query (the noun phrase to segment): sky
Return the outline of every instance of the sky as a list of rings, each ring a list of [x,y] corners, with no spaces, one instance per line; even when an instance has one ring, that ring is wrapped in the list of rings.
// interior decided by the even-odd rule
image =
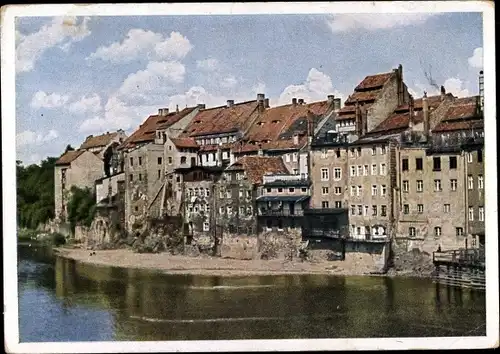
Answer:
[[[430,95],[438,92],[427,79],[429,72],[435,84],[460,97],[478,94],[478,74],[483,64],[482,13],[454,13],[269,15],[158,16],[16,17],[16,158],[26,164],[37,163],[48,156],[60,156],[68,143],[77,148],[89,134],[96,135],[121,128],[130,134],[150,115],[165,107],[172,109],[204,103],[208,107],[225,104],[227,100],[244,101],[256,99],[257,93],[264,93],[272,106],[289,103],[292,97],[303,98],[308,102],[324,100],[330,93],[345,100],[364,76],[389,71],[402,64],[404,80],[414,97],[421,97],[425,89]]]

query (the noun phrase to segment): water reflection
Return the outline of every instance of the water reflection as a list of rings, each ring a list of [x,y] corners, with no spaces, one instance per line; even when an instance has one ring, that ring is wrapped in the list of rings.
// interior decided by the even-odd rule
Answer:
[[[460,335],[485,322],[484,293],[456,292],[452,296],[450,288],[437,286],[427,279],[404,279],[377,277],[338,277],[322,275],[306,276],[291,275],[287,276],[215,277],[184,275],[169,275],[132,269],[93,266],[59,258],[45,269],[36,252],[20,257],[21,261],[32,265],[24,267],[24,278],[20,277],[21,284],[30,276],[37,278],[35,285],[51,289],[63,312],[62,317],[98,311],[106,313],[110,319],[104,333],[116,340],[262,339],[293,338],[398,337]],[[95,329],[88,328],[86,340],[96,340]],[[85,338],[86,326],[95,326],[87,315],[88,323],[80,323]],[[20,316],[28,316],[24,309],[30,304],[20,304]]]

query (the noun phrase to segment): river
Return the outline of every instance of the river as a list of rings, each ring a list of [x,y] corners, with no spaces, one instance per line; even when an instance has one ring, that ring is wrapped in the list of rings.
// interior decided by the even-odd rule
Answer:
[[[319,275],[216,277],[181,275],[167,275],[157,272],[90,265],[55,257],[49,248],[18,246],[18,279],[20,342],[105,341],[253,339],[330,338],[426,337],[443,336],[486,336],[485,293],[438,286],[427,279],[410,278],[362,277],[346,277]]]

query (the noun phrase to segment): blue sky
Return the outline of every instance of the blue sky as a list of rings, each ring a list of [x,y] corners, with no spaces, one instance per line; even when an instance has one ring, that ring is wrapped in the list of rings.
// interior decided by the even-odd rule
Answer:
[[[481,13],[408,14],[271,15],[203,16],[27,17],[16,18],[16,136],[17,158],[26,164],[38,162],[47,156],[59,156],[68,143],[78,147],[88,134],[97,134],[122,128],[129,132],[137,127],[149,114],[153,114],[161,107],[175,108],[204,103],[208,106],[224,104],[228,98],[238,101],[254,99],[261,92],[271,99],[271,105],[288,103],[292,97],[304,98],[307,102],[326,99],[328,93],[345,98],[366,75],[389,71],[401,63],[404,71],[404,80],[416,96],[421,96],[424,90],[435,92],[424,75],[424,69],[430,70],[437,84],[458,96],[477,95],[477,75],[482,66],[482,22]]]

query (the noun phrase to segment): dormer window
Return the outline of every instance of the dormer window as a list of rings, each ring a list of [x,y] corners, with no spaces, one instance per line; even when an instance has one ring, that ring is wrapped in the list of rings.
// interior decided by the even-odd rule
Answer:
[[[277,120],[273,120],[272,123],[275,124],[279,123],[281,121]]]
[[[257,125],[260,126],[264,125],[264,122],[257,122]]]
[[[199,120],[197,120],[193,123],[198,124],[202,122]]]

